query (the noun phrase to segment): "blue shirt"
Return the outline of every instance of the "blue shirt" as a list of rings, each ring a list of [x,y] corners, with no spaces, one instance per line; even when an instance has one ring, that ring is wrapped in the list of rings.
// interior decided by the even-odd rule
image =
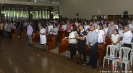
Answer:
[[[94,30],[95,31],[90,31],[87,36],[86,39],[86,43],[88,44],[89,42],[90,46],[92,46],[96,43],[98,42],[98,33]]]

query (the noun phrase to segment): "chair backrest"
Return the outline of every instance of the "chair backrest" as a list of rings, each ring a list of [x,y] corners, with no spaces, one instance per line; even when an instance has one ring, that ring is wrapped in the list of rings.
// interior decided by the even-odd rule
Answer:
[[[117,46],[113,45],[108,45],[107,47],[106,56],[108,56],[109,49],[110,49],[110,53],[109,56],[114,57],[115,57],[115,53]]]
[[[131,50],[131,48],[125,47],[121,47],[121,54],[123,51],[123,56],[120,57],[123,59],[124,59],[128,60],[128,56],[130,55],[128,55]]]
[[[131,43],[131,44],[132,49],[131,47],[132,51],[133,53],[133,43]]]

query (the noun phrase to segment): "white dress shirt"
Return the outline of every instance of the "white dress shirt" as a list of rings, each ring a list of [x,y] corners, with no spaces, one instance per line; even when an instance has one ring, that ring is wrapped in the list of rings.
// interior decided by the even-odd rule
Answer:
[[[123,43],[127,44],[131,44],[131,42],[133,35],[131,31],[130,30],[126,32],[124,32],[122,43],[125,44]]]

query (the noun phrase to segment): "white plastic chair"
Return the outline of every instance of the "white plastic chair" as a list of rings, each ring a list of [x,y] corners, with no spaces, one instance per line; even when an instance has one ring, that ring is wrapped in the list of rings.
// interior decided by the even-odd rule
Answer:
[[[120,57],[122,58],[122,63],[124,63],[125,64],[125,73],[127,73],[127,69],[129,69],[130,66],[129,66],[130,60],[128,60],[128,56],[130,56],[128,55],[131,50],[131,48],[128,48],[128,47],[121,47],[121,52],[124,55]],[[121,67],[122,67],[122,64]],[[122,52],[123,52],[123,53]]]
[[[109,61],[112,60],[112,57],[115,57],[116,52],[115,54],[116,50],[116,47],[118,46],[112,45],[108,45],[106,51],[106,56],[104,56],[103,63],[103,68],[104,66],[105,61],[107,58],[108,61],[108,65],[109,63]],[[110,48],[110,54],[108,54],[109,50]]]
[[[133,43],[131,43],[132,48],[130,57],[131,63],[131,67],[133,63]]]

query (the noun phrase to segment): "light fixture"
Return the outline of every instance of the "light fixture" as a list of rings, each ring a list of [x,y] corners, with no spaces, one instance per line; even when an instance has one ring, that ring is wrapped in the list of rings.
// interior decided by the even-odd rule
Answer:
[[[36,0],[33,1],[36,2]]]

